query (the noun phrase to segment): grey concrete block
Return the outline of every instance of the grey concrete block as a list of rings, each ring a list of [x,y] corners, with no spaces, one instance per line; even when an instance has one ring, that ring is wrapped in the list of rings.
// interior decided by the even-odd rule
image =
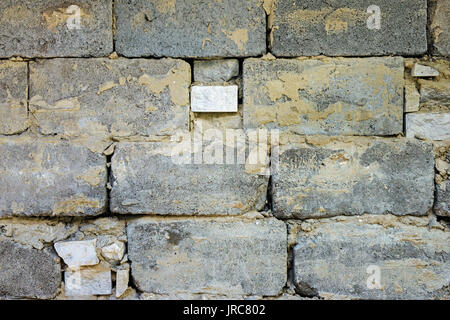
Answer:
[[[431,144],[414,139],[350,138],[333,139],[312,137],[305,142],[287,144],[280,147],[278,167],[272,172],[273,208],[275,216],[283,218],[294,218],[323,217],[340,215],[381,214],[391,213],[397,215],[425,215],[432,208],[434,195],[434,158]]]
[[[284,59],[271,60],[251,59],[245,60],[243,73],[244,91],[244,129],[261,127],[272,129],[287,130],[301,134],[352,135],[392,135],[402,132],[403,120],[403,106],[404,72],[403,59],[398,57],[388,58],[344,58]]]
[[[128,214],[190,215],[235,215],[254,210],[259,210],[264,207],[267,192],[268,176],[262,176],[249,172],[245,164],[226,164],[224,156],[222,164],[208,164],[204,162],[200,164],[188,163],[177,163],[175,159],[171,157],[178,145],[164,142],[162,143],[119,143],[112,159],[112,168],[113,184],[111,194],[111,211],[115,213]]]
[[[133,59],[64,59],[42,60],[30,64],[31,75],[30,109],[37,121],[42,134],[60,134],[71,137],[78,137],[82,136],[103,138],[128,136],[169,135],[178,129],[187,129],[189,121],[189,102],[190,66],[185,61],[168,59],[155,60]]]
[[[0,57],[20,56],[25,57],[68,57],[81,56],[85,57],[98,56],[105,56],[112,52],[113,48],[112,23],[112,0],[91,1],[87,0],[73,0],[69,2],[62,0],[47,1],[43,0],[7,0],[0,2]]]
[[[61,279],[59,258],[46,249],[42,250],[37,250],[30,247],[18,244],[10,240],[0,239],[0,297],[49,299],[55,297],[61,284]]]
[[[149,218],[141,218],[128,223],[127,230],[129,241],[129,258],[134,282],[140,290],[151,293],[164,294],[189,293],[202,293],[230,295],[260,295],[269,296],[278,295],[285,284],[287,276],[287,244],[286,227],[283,223],[275,219],[250,220],[188,219],[164,220]]]
[[[302,1],[278,0],[274,2],[272,48],[272,53],[278,56],[312,56],[316,55],[341,56],[361,56],[394,54],[399,55],[418,55],[427,52],[427,37],[426,33],[427,19],[427,0],[408,0],[402,1],[380,0],[370,0],[356,1],[346,0],[324,1],[310,0]],[[379,25],[373,20],[378,12],[381,19]],[[374,5],[378,7],[379,11],[372,11],[371,10]]]
[[[266,19],[261,0],[233,0],[215,1],[211,0],[203,1],[179,0],[162,1],[158,0],[117,0],[115,4],[115,10],[117,31],[115,39],[117,53],[130,57],[151,56],[163,57],[231,57],[259,55],[265,53],[266,45]]]
[[[222,59],[218,60],[198,60],[194,61],[194,81],[207,83],[210,82],[226,82],[239,75],[239,61],[236,59]]]
[[[19,138],[0,138],[0,151],[2,158],[0,165],[0,216],[80,216],[97,215],[104,212],[106,204],[106,160],[104,156],[91,152],[87,148],[57,139],[46,139],[36,140],[36,138],[23,136]]]
[[[294,260],[294,281],[298,291],[311,295],[317,295],[325,298],[356,299],[448,299],[448,285],[450,281],[450,261],[449,232],[441,228],[427,230],[428,218],[417,218],[409,217],[399,218],[391,216],[365,216],[361,217],[343,217],[321,220],[307,220],[304,224],[303,231],[298,234],[297,243],[293,250]]]
[[[0,61],[0,119],[2,120],[0,123],[0,134],[16,134],[22,132],[27,129],[29,124],[28,122],[27,99],[28,92],[27,67],[27,62]]]

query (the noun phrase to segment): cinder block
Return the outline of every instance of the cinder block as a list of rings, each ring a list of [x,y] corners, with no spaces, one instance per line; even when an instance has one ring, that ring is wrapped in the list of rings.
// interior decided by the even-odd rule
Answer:
[[[39,139],[26,137],[14,138],[10,137],[0,138],[0,153],[2,157],[0,164],[0,216],[91,216],[103,213],[106,205],[106,183],[107,179],[106,164],[106,158],[100,154],[94,153],[84,147],[57,139]]]
[[[64,0],[6,0],[0,2],[0,57],[20,56],[25,57],[92,57],[105,56],[112,52],[113,48],[112,11],[112,0],[99,0],[95,1],[83,0],[72,0],[68,2]]]
[[[232,57],[253,56],[265,53],[266,47],[266,16],[260,0],[229,0],[219,1],[209,0],[205,1],[179,0],[131,0],[117,0],[115,4],[115,13],[117,20],[117,30],[115,40],[117,52],[129,57],[154,56],[161,57]]]
[[[127,232],[129,239],[129,256],[134,283],[142,291],[159,294],[196,293],[221,294],[225,296],[234,294],[271,296],[278,295],[285,284],[287,276],[287,237],[284,223],[275,219],[252,220],[188,219],[164,220],[148,218],[141,218],[128,223]]]
[[[328,1],[310,0],[299,1],[285,0],[275,0],[274,5],[273,20],[272,53],[278,56],[313,56],[317,55],[338,56],[361,56],[394,54],[399,55],[418,55],[427,52],[427,0],[406,0],[402,1],[380,0],[365,0],[361,1],[343,0]]]
[[[422,218],[383,216],[364,216],[362,217],[344,217],[305,221],[293,251],[294,259],[294,281],[299,293],[331,299],[448,299],[448,291],[450,260],[449,233],[442,227],[428,229],[429,218]]]
[[[353,135],[392,135],[401,133],[403,128],[404,74],[403,59],[398,57],[388,58],[359,58],[283,59],[272,60],[250,59],[245,60],[243,73],[244,91],[244,128],[261,128],[287,130],[300,134]]]
[[[282,218],[297,218],[326,217],[340,215],[381,214],[408,215],[426,215],[433,205],[434,193],[434,156],[431,144],[417,140],[401,138],[394,139],[351,137],[331,139],[327,137],[307,137],[306,141],[293,142],[280,146],[279,154],[272,151],[272,164],[277,165],[272,172],[273,209],[276,216]]]

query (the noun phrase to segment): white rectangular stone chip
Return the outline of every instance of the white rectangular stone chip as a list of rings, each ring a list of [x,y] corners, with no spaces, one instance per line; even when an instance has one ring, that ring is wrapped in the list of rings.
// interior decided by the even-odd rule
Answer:
[[[238,112],[238,88],[236,85],[226,86],[203,86],[200,85],[192,87],[191,98],[191,107],[193,112]]]

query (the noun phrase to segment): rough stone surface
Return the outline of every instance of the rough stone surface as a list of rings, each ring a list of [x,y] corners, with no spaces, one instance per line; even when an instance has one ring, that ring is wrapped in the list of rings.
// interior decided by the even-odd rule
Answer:
[[[406,0],[402,1],[380,0],[375,1],[367,0],[360,1],[340,0],[329,2],[310,0],[303,1],[277,0],[274,3],[272,53],[277,56],[313,56],[317,55],[338,56],[357,56],[394,54],[399,55],[418,55],[427,52],[427,37],[426,33],[427,15],[427,0]],[[377,5],[381,12],[380,29],[368,29],[368,20],[373,14],[367,13],[370,5]]]
[[[117,0],[115,4],[115,13],[117,17],[116,50],[120,54],[130,57],[134,56],[201,57],[228,57],[253,56],[265,53],[266,43],[266,19],[261,0],[235,0],[215,1],[211,0],[199,2],[188,0]]]
[[[65,296],[78,296],[103,295],[108,295],[112,294],[111,272],[110,268],[102,264],[90,267],[81,267],[83,268],[73,270],[69,269],[65,271]]]
[[[191,110],[194,112],[237,112],[238,108],[238,87],[234,85],[228,86],[203,86],[197,85],[192,87],[191,94]]]
[[[87,148],[58,139],[38,139],[31,137],[24,136],[18,138],[8,137],[0,139],[0,153],[2,157],[0,164],[0,216],[84,216],[101,214],[105,210],[106,200],[106,160],[104,156],[91,152]]]
[[[116,277],[116,296],[117,298],[123,295],[128,288],[129,278],[129,271],[128,269],[124,270],[126,269],[122,270],[117,270]]]
[[[450,139],[450,113],[414,113],[406,115],[406,136],[409,138],[424,138],[432,140],[443,140]]]
[[[135,59],[131,60],[121,59],[56,59],[52,60],[41,60],[30,64],[31,75],[30,108],[43,134],[61,134],[71,137],[85,136],[90,137],[119,137],[139,135],[169,135],[177,129],[187,129],[189,120],[189,101],[190,67],[185,61],[168,59],[154,60]]]
[[[116,241],[116,242],[102,248],[101,253],[104,258],[110,261],[114,261],[117,262],[121,260],[123,258],[125,250],[125,246],[123,242]]]
[[[0,61],[0,119],[3,119],[0,123],[0,134],[16,134],[26,130],[29,124],[28,122],[27,99],[28,86],[27,75],[27,64],[24,62]]]
[[[73,241],[59,242],[54,244],[54,247],[57,253],[64,261],[69,267],[75,267],[95,265],[99,263],[96,251],[96,240]]]
[[[35,57],[104,56],[112,52],[113,45],[112,32],[112,0],[91,1],[87,0],[72,0],[68,2],[64,0],[8,0],[0,2],[0,57],[20,56],[25,57]],[[72,28],[75,22],[76,12],[68,7],[77,6],[80,10],[80,29]]]
[[[403,58],[343,58],[301,59],[279,59],[275,60],[247,59],[244,63],[244,128],[264,127],[270,129],[289,130],[300,134],[355,135],[392,135],[402,132],[404,72]]]
[[[433,68],[428,66],[415,63],[413,68],[411,74],[413,77],[434,77],[439,76],[439,71],[438,71]]]
[[[405,86],[405,112],[415,112],[419,111],[420,101],[420,95],[415,85],[413,84],[409,84]]]
[[[450,217],[450,140],[433,142],[435,148],[436,160],[436,175],[435,179],[436,183],[436,187],[434,209],[435,213],[440,216],[445,216]]]
[[[278,166],[272,171],[273,208],[275,216],[283,218],[297,218],[322,217],[339,215],[378,214],[392,213],[396,215],[426,215],[433,205],[434,179],[434,157],[431,143],[411,139],[355,138],[341,138],[331,139],[324,137],[309,137],[305,142],[292,142],[280,147]],[[272,157],[272,162],[277,161]]]
[[[57,293],[61,282],[60,265],[57,257],[53,254],[46,250],[37,250],[30,247],[21,245],[10,240],[4,239],[0,239],[0,297],[36,298],[41,299],[46,299],[53,298]]]
[[[159,294],[194,293],[261,295],[268,296],[278,295],[286,282],[287,265],[286,228],[283,222],[274,219],[254,220],[193,220],[189,219],[163,220],[148,218],[142,218],[128,223],[127,230],[129,241],[129,255],[133,280],[139,289],[146,292]]]
[[[194,61],[194,81],[199,82],[226,82],[239,75],[239,61],[236,59],[222,59],[220,60],[198,60]]]
[[[431,8],[431,16],[430,14],[431,24],[430,29],[432,38],[434,54],[445,56],[450,56],[450,24],[449,20],[450,12],[450,5],[449,1],[445,0],[430,0]]]
[[[119,143],[112,160],[112,172],[113,184],[111,192],[111,211],[115,213],[127,214],[195,215],[239,214],[254,210],[259,210],[264,207],[269,177],[248,173],[245,164],[226,164],[224,156],[223,164],[193,164],[179,163],[172,158],[173,145],[169,143]]]
[[[300,290],[308,289],[315,295],[325,297],[375,299],[420,299],[449,298],[449,294],[444,292],[450,281],[450,249],[448,245],[450,238],[449,230],[437,229],[427,229],[428,219],[407,217],[399,218],[388,216],[363,216],[310,221],[304,222],[310,225],[310,231],[300,232],[293,251],[294,259],[294,281]],[[366,283],[373,281],[374,272],[367,268],[371,266],[378,267],[380,272],[380,289],[369,289]]]

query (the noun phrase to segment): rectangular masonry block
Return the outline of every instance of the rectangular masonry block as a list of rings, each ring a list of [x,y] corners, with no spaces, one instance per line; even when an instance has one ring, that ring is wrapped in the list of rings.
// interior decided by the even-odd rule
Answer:
[[[238,86],[234,85],[226,86],[203,86],[197,85],[192,87],[191,96],[191,110],[194,112],[238,112]]]
[[[325,298],[356,299],[449,299],[448,286],[450,279],[450,249],[449,245],[450,235],[442,226],[428,229],[429,218],[406,217],[402,218],[390,216],[363,216],[361,217],[343,217],[320,220],[307,220],[297,238],[297,244],[294,248],[294,282],[298,291],[311,296],[320,296]]]
[[[19,298],[49,299],[56,296],[61,282],[61,269],[59,259],[52,253],[48,250],[38,250],[31,247],[22,245],[8,239],[0,238],[0,297]]]
[[[426,215],[433,205],[434,179],[434,157],[431,143],[410,139],[358,138],[354,137],[330,139],[326,137],[307,137],[306,141],[292,142],[281,146],[279,153],[272,151],[272,163],[278,163],[272,173],[273,209],[276,216],[282,218],[297,218],[324,217],[340,215],[381,214],[391,213],[397,215]]]
[[[28,87],[27,62],[0,61],[0,134],[16,134],[25,131],[28,127],[28,118],[27,103]]]
[[[398,57],[388,58],[346,58],[282,59],[273,60],[249,59],[245,60],[243,73],[244,91],[244,129],[262,127],[269,129],[287,130],[301,134],[352,135],[392,135],[401,133],[403,124],[403,106],[404,72],[403,59]]]
[[[220,59],[218,60],[198,60],[194,61],[194,81],[199,82],[226,82],[239,75],[239,61],[236,59]]]
[[[160,294],[193,293],[203,293],[229,295],[256,295],[273,296],[279,294],[286,283],[287,273],[287,237],[284,223],[275,219],[248,220],[194,219],[159,220],[151,218],[141,218],[128,223],[127,232],[129,239],[128,249],[132,275],[135,284],[141,291]]]
[[[46,134],[60,134],[71,137],[85,136],[90,137],[119,137],[139,135],[169,135],[178,129],[187,129],[189,121],[189,102],[190,66],[185,61],[169,59],[153,60],[145,59],[63,59],[41,60],[30,64],[31,75],[30,108],[38,123],[41,133]]]
[[[119,0],[115,2],[116,28],[115,44],[117,53],[130,57],[151,56],[164,57],[228,57],[253,56],[265,53],[266,47],[266,16],[260,0],[226,0],[220,1],[210,0],[204,1],[180,0]]]
[[[106,205],[106,183],[107,179],[106,160],[104,156],[92,152],[84,147],[56,139],[37,139],[32,137],[0,138],[0,153],[2,157],[0,164],[0,216],[89,216],[103,213]]]
[[[450,139],[450,113],[411,113],[406,115],[406,135],[408,138],[412,138],[416,137],[420,138],[424,138],[432,140],[443,140]]]
[[[277,56],[313,56],[317,55],[338,56],[361,56],[394,54],[399,55],[416,55],[425,53],[427,49],[427,0],[405,0],[401,1],[381,0],[364,0],[360,1],[344,0],[327,1],[311,0],[302,1],[282,0],[276,0],[271,18],[273,22],[271,39],[272,43],[272,53]]]
[[[112,22],[112,0],[91,1],[87,0],[72,0],[68,2],[64,0],[54,0],[50,1],[40,0],[5,0],[0,2],[0,57],[20,56],[25,57],[68,57],[81,56],[86,57],[107,55],[113,51]]]
[[[248,173],[244,164],[226,164],[224,159],[223,164],[209,164],[179,163],[174,156],[181,145],[172,145],[168,143],[119,143],[112,159],[112,170],[113,184],[111,194],[111,211],[115,213],[128,214],[190,215],[235,215],[255,210],[261,210],[265,204],[268,181],[268,176],[264,176]],[[190,145],[191,141],[186,142]]]
[[[101,264],[90,267],[84,267],[77,269],[69,269],[64,272],[65,284],[65,296],[77,296],[108,295],[112,294],[111,270],[108,266]]]

